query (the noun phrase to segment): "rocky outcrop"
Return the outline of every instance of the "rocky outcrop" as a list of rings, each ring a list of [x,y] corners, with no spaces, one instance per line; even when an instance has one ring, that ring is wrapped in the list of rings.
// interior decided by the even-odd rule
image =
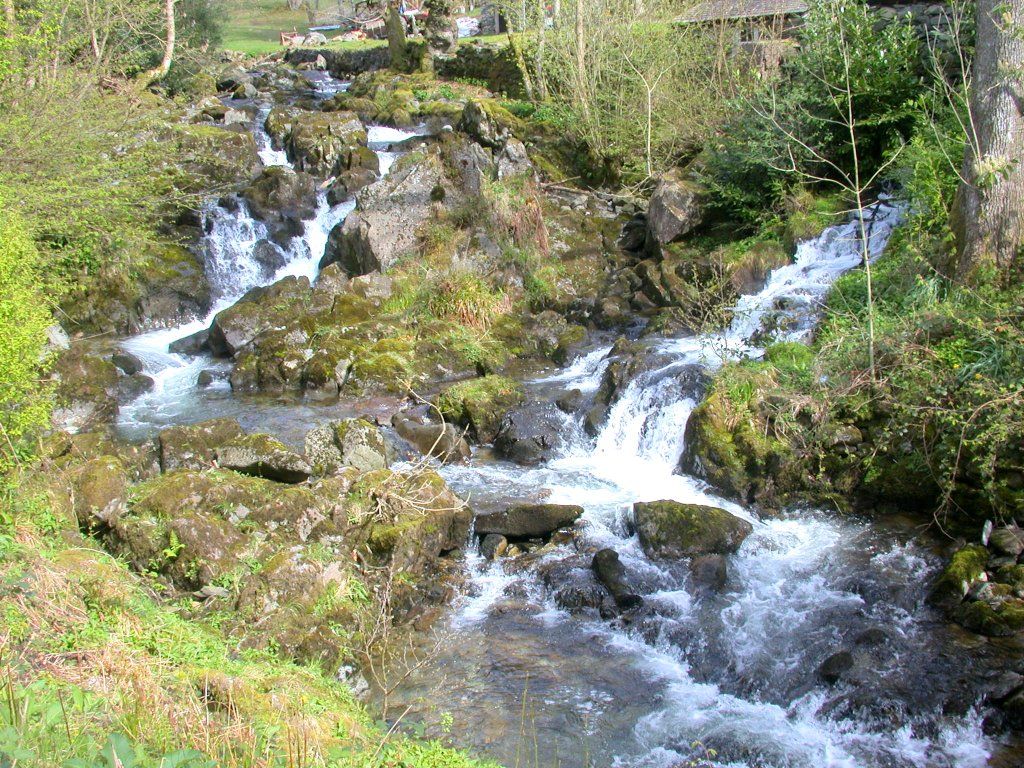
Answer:
[[[366,419],[350,419],[331,422],[311,430],[305,437],[305,452],[307,460],[316,474],[333,474],[348,467],[364,472],[387,469],[391,463],[393,451],[376,425]]]
[[[255,434],[234,438],[216,449],[217,462],[221,467],[249,475],[283,483],[301,483],[308,479],[313,472],[307,461],[275,439],[267,435]]]
[[[1024,531],[1014,525],[995,528],[987,537],[987,544],[969,544],[957,550],[935,582],[929,597],[930,602],[945,609],[952,618],[972,632],[992,637],[1008,637],[1024,632],[1024,563],[1018,562],[1023,550]]]
[[[567,428],[567,419],[553,403],[527,405],[509,412],[501,421],[494,442],[495,451],[502,457],[520,464],[533,465],[549,459],[561,449],[564,443],[563,434]]]
[[[417,246],[416,230],[430,217],[433,202],[447,195],[445,177],[439,154],[433,152],[419,157],[410,155],[400,159],[387,177],[380,182],[362,190],[357,199],[357,209],[332,231],[320,267],[336,263],[350,276],[364,275],[376,271],[386,272],[402,257],[413,253]]]
[[[549,537],[557,530],[573,525],[584,513],[583,507],[569,505],[547,504],[522,504],[510,508],[502,512],[478,515],[475,522],[475,532],[479,535],[499,534],[509,540],[517,540]]]
[[[368,167],[376,170],[377,157],[366,145],[366,131],[358,117],[350,112],[303,112],[292,115],[289,129],[282,140],[284,148],[297,170],[323,177],[334,176],[357,167]]]
[[[711,554],[730,554],[736,552],[753,528],[750,523],[719,508],[668,501],[636,502],[633,507],[636,528],[641,545],[648,556],[657,559],[679,559]]]

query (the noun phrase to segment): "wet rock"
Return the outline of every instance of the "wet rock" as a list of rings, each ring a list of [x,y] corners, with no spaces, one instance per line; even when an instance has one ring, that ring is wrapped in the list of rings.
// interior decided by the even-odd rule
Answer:
[[[725,586],[728,574],[726,557],[716,554],[695,556],[691,561],[690,568],[692,581],[699,591],[711,591],[716,592],[722,590]]]
[[[503,512],[477,515],[475,528],[477,535],[499,534],[511,540],[518,540],[550,537],[556,530],[573,525],[584,512],[582,507],[571,505],[543,504],[522,504],[510,508]]]
[[[313,471],[305,459],[292,451],[272,437],[262,434],[254,434],[235,438],[216,449],[217,462],[222,467],[240,472],[240,473],[284,483],[301,483],[308,479]]]
[[[125,376],[119,379],[117,387],[117,398],[119,402],[124,403],[131,402],[143,394],[152,390],[155,385],[154,379],[148,376],[139,374],[129,376]]]
[[[583,405],[584,399],[582,391],[578,389],[573,389],[557,397],[554,404],[562,411],[567,414],[574,414],[578,412]]]
[[[171,427],[162,431],[158,437],[160,470],[165,473],[183,469],[205,469],[214,465],[216,448],[243,435],[244,431],[234,419],[222,418],[207,421],[192,425]]]
[[[539,404],[534,403],[511,411],[501,421],[494,442],[495,451],[501,456],[517,463],[525,465],[535,465],[550,458],[564,445],[563,434],[567,428],[565,416],[551,403]]]
[[[468,444],[457,429],[451,424],[435,424],[422,422],[405,413],[396,413],[391,420],[397,434],[423,454],[433,456],[444,462],[457,461],[470,458],[471,452]]]
[[[636,502],[633,507],[637,530],[641,545],[648,556],[658,559],[675,559],[710,554],[730,554],[736,552],[753,528],[750,523],[719,508],[668,501]]]
[[[817,671],[820,678],[829,684],[836,684],[848,672],[854,668],[854,658],[852,653],[846,650],[842,650],[827,658],[819,667]]]
[[[111,361],[124,375],[131,376],[140,373],[144,370],[144,365],[140,358],[133,354],[124,351],[120,351],[112,355]]]
[[[657,184],[651,198],[648,213],[648,230],[652,239],[659,245],[665,245],[679,240],[702,223],[704,214],[703,207],[704,189],[697,183],[685,177],[681,170],[675,170],[664,175]]]
[[[502,535],[493,533],[485,535],[480,545],[480,554],[487,560],[493,560],[505,555],[508,549],[509,545],[507,538]]]
[[[964,603],[955,610],[954,617],[960,624],[970,631],[990,637],[1011,637],[1024,629],[1024,600],[994,595],[987,599]]]
[[[307,300],[311,292],[308,278],[289,276],[271,285],[250,290],[234,305],[217,314],[210,327],[207,345],[216,356],[233,357],[250,344],[262,333],[274,327],[281,319],[279,313],[265,310],[265,306],[272,309],[275,305]]]
[[[1024,530],[1016,526],[1004,526],[993,530],[989,537],[988,545],[996,554],[1017,559],[1024,550]]]
[[[521,403],[524,397],[522,385],[515,381],[504,377],[491,375],[458,383],[442,391],[437,400],[438,410],[445,419],[461,427],[467,428],[476,441],[481,444],[493,442],[497,435],[503,418],[510,410]]]
[[[266,224],[273,240],[280,245],[285,245],[294,237],[301,235],[304,229],[303,222],[315,216],[317,184],[311,175],[282,166],[266,168],[252,183],[240,192],[252,214]]]
[[[175,341],[170,344],[168,349],[171,353],[192,356],[200,355],[207,346],[209,331],[205,329]]]
[[[204,369],[197,375],[197,386],[201,388],[206,388],[211,386],[219,380],[226,378],[221,372],[210,369]]]
[[[854,639],[854,645],[861,647],[875,647],[888,644],[891,640],[890,636],[885,630],[879,627],[871,627],[858,634]]]
[[[305,436],[305,452],[309,463],[317,474],[332,474],[345,467],[351,467],[363,472],[388,468],[392,458],[391,451],[377,425],[365,419],[350,419],[328,423],[312,430]]]
[[[606,547],[596,553],[592,562],[592,568],[598,580],[606,587],[613,598],[617,607],[623,610],[627,610],[639,607],[643,604],[643,598],[633,592],[627,582],[625,570],[616,551]]]

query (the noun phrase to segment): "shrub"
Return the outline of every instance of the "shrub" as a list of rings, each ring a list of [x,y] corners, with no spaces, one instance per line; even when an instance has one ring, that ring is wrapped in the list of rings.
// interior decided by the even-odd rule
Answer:
[[[24,452],[27,438],[47,423],[50,405],[45,388],[40,384],[48,328],[53,321],[47,302],[39,289],[39,254],[21,218],[7,209],[4,195],[0,192],[0,207],[8,210],[0,220],[0,337],[4,340],[0,347],[0,440],[0,469],[16,460]]]

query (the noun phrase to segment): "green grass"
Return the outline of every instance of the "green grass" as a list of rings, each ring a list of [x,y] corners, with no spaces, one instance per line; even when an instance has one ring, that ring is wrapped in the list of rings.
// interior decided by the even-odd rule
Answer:
[[[283,50],[279,38],[281,32],[297,31],[301,33],[308,29],[309,21],[304,10],[291,11],[283,0],[231,0],[228,4],[228,18],[224,31],[223,48],[255,56],[272,54]],[[357,41],[331,42],[326,48],[332,50],[359,50],[386,45],[384,40],[358,40]],[[459,43],[480,42],[487,44],[507,43],[507,36],[502,34],[462,39]]]

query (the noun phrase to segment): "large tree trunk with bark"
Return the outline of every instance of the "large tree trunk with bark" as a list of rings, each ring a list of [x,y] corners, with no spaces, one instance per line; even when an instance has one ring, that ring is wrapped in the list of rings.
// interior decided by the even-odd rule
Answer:
[[[424,34],[431,57],[450,55],[456,50],[458,39],[458,32],[454,16],[452,0],[425,0],[425,6],[428,11],[428,15],[424,27]]]
[[[977,41],[972,73],[970,105],[972,134],[968,139],[954,225],[959,253],[957,277],[960,282],[970,282],[982,271],[994,268],[1004,277],[1017,265],[1024,240],[1024,89],[1024,0],[977,0]]]
[[[139,75],[137,82],[140,89],[144,89],[166,77],[172,64],[176,45],[176,32],[175,9],[176,0],[165,0],[165,13],[166,35],[162,60],[156,67]]]

